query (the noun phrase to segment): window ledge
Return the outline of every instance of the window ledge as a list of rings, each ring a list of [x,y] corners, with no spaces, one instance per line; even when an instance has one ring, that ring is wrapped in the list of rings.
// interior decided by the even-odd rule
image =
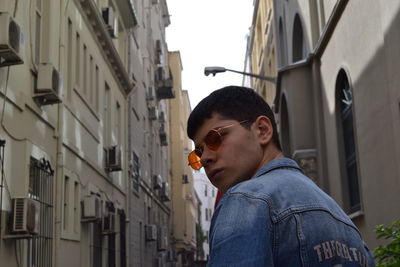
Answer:
[[[359,211],[357,211],[352,213],[348,215],[350,218],[352,220],[362,217],[365,215],[363,211],[361,210]]]

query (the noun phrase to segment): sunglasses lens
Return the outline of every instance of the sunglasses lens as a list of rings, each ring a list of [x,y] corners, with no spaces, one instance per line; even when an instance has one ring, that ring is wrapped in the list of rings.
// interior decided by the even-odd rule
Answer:
[[[214,130],[211,130],[207,135],[204,140],[208,148],[214,151],[215,151],[220,147],[221,143],[221,136],[218,131]]]
[[[200,161],[201,153],[200,151],[196,149],[197,150],[192,151],[188,156],[188,160],[189,164],[194,170],[198,170],[201,169],[202,165]]]

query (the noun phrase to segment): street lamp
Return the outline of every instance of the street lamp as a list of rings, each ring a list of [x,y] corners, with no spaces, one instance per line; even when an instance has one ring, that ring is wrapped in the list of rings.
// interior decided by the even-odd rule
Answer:
[[[214,76],[218,73],[224,72],[228,71],[238,73],[244,75],[249,76],[263,80],[265,80],[275,84],[276,82],[276,78],[274,77],[263,76],[255,74],[244,72],[234,70],[230,69],[227,69],[223,67],[213,66],[209,67],[205,67],[204,72],[205,76],[207,76],[211,74]]]

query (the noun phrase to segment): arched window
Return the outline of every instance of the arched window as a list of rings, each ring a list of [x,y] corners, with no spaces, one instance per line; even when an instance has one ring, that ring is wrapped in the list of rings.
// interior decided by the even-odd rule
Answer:
[[[292,51],[292,56],[293,62],[296,62],[305,58],[305,53],[306,55],[305,49],[304,36],[302,24],[300,18],[298,14],[297,13],[294,20],[293,31],[293,37],[292,42],[293,40],[292,46],[293,44]]]
[[[346,74],[344,70],[341,70],[338,75],[336,83],[336,104],[338,127],[339,147],[340,154],[342,174],[344,185],[344,198],[347,203],[348,211],[351,213],[361,210],[361,206],[359,184],[357,161],[356,145],[354,135],[353,104],[353,98],[352,89]]]
[[[280,66],[283,66],[287,64],[286,59],[287,58],[286,53],[286,44],[284,31],[283,26],[282,18],[280,18],[279,21],[279,62]]]
[[[281,129],[281,133],[282,149],[285,156],[290,157],[291,157],[290,136],[289,118],[287,106],[286,98],[283,94],[282,99],[282,103],[280,108],[281,112],[280,121]]]

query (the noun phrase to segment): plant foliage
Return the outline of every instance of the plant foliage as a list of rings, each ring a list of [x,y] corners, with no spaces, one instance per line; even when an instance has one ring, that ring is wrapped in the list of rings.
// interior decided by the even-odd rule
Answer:
[[[396,267],[400,266],[400,219],[392,222],[393,223],[389,226],[380,225],[376,226],[375,231],[378,239],[384,239],[388,240],[387,245],[381,245],[377,247],[374,251],[374,255],[377,263],[376,267]]]

